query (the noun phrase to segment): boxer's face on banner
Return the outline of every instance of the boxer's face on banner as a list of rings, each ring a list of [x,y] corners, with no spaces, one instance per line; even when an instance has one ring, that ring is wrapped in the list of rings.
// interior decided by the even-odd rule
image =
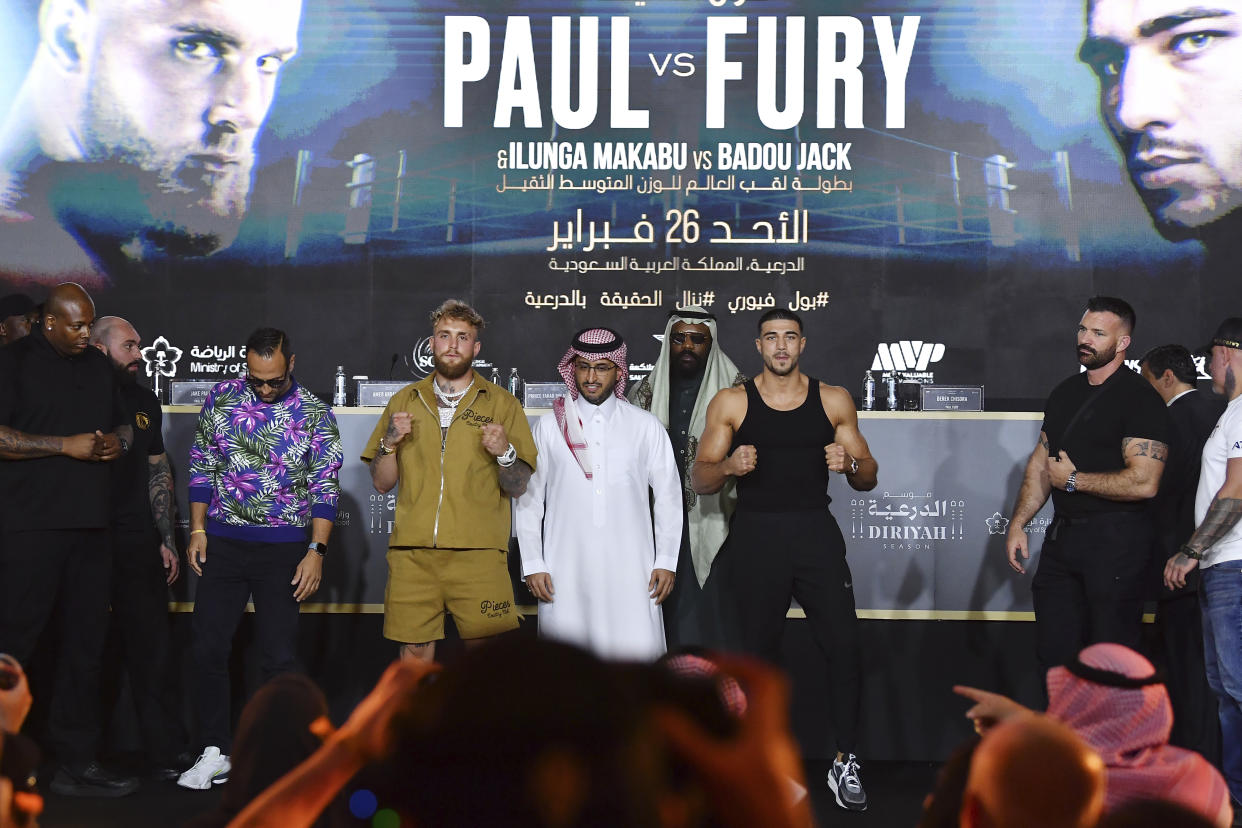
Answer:
[[[1225,0],[1201,5],[1185,0],[1096,0],[1088,4],[1088,33],[1079,55],[1099,77],[1102,115],[1123,154],[1129,176],[1163,235],[1173,239],[1184,238],[1242,205],[1242,0]]]
[[[295,53],[302,0],[111,0],[91,4],[92,36],[84,38],[83,70],[86,86],[81,139],[89,161],[123,161],[155,175],[148,206],[156,223],[198,237],[216,237],[216,248],[232,241],[247,204],[256,140],[274,96],[279,70]]]

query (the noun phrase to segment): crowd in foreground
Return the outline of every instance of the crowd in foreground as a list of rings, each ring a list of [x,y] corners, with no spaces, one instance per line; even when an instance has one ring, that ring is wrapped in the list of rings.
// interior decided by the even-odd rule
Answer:
[[[571,645],[510,635],[469,651],[449,667],[414,659],[394,662],[340,728],[332,725],[323,691],[303,675],[286,674],[264,684],[243,710],[234,750],[232,775],[215,810],[190,822],[192,828],[306,828],[368,824],[384,811],[391,824],[422,826],[657,826],[661,828],[700,826],[807,826],[815,824],[801,758],[789,726],[788,683],[776,670],[750,659],[699,652],[668,655],[654,664],[607,662]],[[1120,644],[1095,644],[1047,674],[1048,710],[1039,714],[997,694],[966,687],[954,688],[975,702],[966,713],[978,732],[947,760],[925,802],[919,827],[1230,826],[1233,814],[1224,777],[1198,754],[1167,744],[1173,716],[1167,692],[1150,661]],[[16,684],[0,693],[0,828],[36,827],[42,804],[31,775],[38,755],[18,732],[32,699],[20,666],[4,662]],[[495,675],[524,676],[499,688]]]

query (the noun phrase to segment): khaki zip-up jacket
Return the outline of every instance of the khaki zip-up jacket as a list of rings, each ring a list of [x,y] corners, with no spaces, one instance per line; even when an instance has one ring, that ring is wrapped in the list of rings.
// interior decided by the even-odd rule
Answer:
[[[389,547],[507,549],[511,531],[510,499],[501,492],[498,478],[499,464],[482,446],[481,427],[493,421],[502,425],[519,458],[535,469],[537,453],[525,411],[513,395],[474,372],[474,383],[463,398],[443,440],[432,376],[405,387],[390,399],[360,458],[369,463],[379,453],[379,441],[385,435],[392,413],[405,410],[412,414],[412,432],[396,449],[399,473],[394,528],[389,541]]]

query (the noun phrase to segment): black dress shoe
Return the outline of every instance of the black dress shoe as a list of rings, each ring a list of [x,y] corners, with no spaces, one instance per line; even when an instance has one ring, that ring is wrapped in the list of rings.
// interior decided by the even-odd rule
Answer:
[[[158,760],[153,763],[147,774],[148,778],[157,781],[175,781],[184,772],[195,764],[198,757],[187,752],[183,752],[174,757]]]
[[[106,770],[96,760],[83,765],[63,765],[58,768],[49,786],[50,791],[56,795],[83,797],[119,797],[129,795],[139,788],[139,780],[134,777],[124,777]]]

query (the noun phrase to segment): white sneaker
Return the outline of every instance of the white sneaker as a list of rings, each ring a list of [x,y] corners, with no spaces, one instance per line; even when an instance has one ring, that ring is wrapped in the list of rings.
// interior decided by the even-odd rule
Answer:
[[[204,750],[193,767],[181,774],[177,781],[179,786],[191,789],[204,790],[210,789],[213,784],[220,784],[227,782],[231,766],[228,756],[221,753],[218,747],[210,746]]]
[[[826,779],[828,786],[833,792],[839,807],[853,811],[863,811],[867,809],[868,801],[859,776],[860,766],[854,754],[848,754],[843,762],[835,759]]]

